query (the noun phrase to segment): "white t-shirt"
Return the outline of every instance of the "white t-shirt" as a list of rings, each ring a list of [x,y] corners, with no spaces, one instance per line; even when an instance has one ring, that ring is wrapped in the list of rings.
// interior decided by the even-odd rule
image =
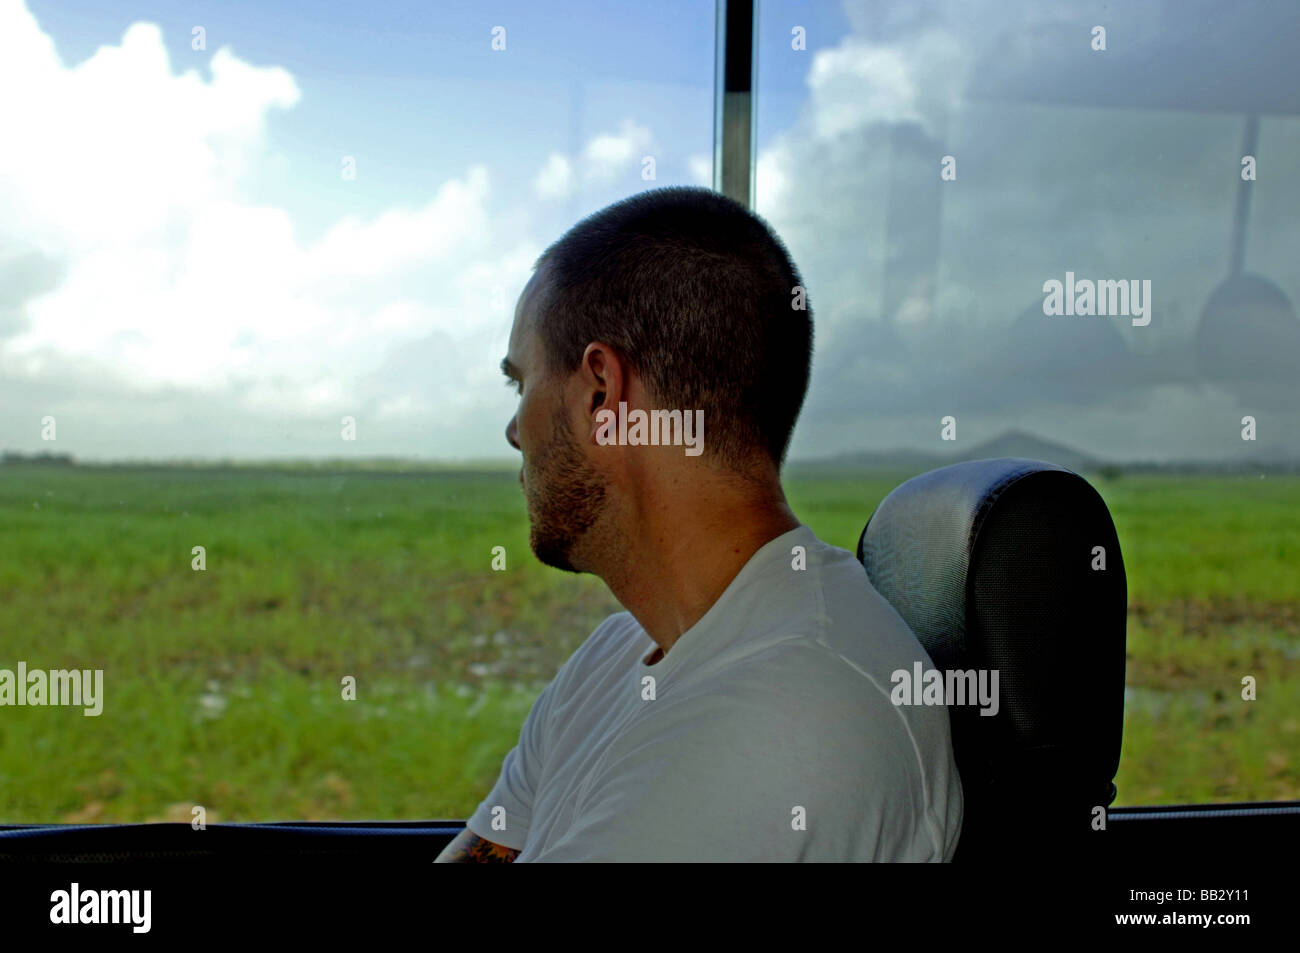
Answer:
[[[912,631],[872,585],[853,554],[823,543],[803,524],[760,547],[713,605],[654,665],[645,664],[658,647],[628,611],[609,616],[574,653],[535,702],[493,788],[466,824],[474,834],[521,852],[515,861],[947,861],[956,847],[964,801],[951,747],[947,708],[891,703],[892,672],[934,667]]]

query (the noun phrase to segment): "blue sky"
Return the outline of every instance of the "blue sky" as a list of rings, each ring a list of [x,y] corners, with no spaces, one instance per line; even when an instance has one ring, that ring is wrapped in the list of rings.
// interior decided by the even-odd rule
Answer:
[[[321,457],[351,455],[512,459],[501,435],[515,400],[499,381],[513,303],[538,252],[584,215],[642,188],[710,182],[714,57],[712,2],[281,4],[0,0],[0,87],[23,92],[0,100],[0,449],[67,451],[82,459]],[[865,448],[937,449],[940,417],[958,416],[960,441],[975,442],[1015,428],[1120,459],[1300,457],[1300,390],[1285,373],[1300,362],[1295,316],[1300,245],[1300,21],[1295,5],[1254,0],[1226,19],[1211,0],[1115,7],[1095,0],[1042,4],[1029,0],[768,0],[760,5],[757,206],[786,242],[803,272],[818,327],[812,386],[791,448],[794,460]],[[1263,112],[1246,263],[1280,293],[1285,314],[1231,312],[1247,343],[1235,362],[1197,351],[1207,303],[1225,279],[1245,112]],[[1041,287],[1065,274],[1153,281],[1154,316],[1146,329],[1107,319],[1044,323]],[[1260,417],[1260,442],[1244,449],[1238,435],[1244,413]],[[958,157],[959,179],[941,185],[937,165],[946,153]],[[340,444],[341,416],[358,418],[358,441]],[[1095,24],[1108,26],[1109,50],[1089,48]],[[41,440],[43,418],[57,420],[56,445]],[[490,49],[495,25],[506,27],[506,51]],[[807,30],[807,50],[791,49],[793,26]],[[191,49],[193,26],[205,27],[207,50]],[[655,180],[641,178],[645,157],[655,159]],[[355,180],[341,175],[344,156],[355,160]]]

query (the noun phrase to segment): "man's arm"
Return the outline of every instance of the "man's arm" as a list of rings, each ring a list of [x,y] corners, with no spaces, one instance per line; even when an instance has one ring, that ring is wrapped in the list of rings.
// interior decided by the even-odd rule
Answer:
[[[478,836],[468,825],[477,816],[481,830],[494,825],[496,811],[503,810],[510,819],[516,842],[523,842],[527,832],[541,764],[545,755],[545,739],[551,698],[559,681],[558,674],[536,699],[520,732],[518,744],[505,757],[501,773],[495,786],[473,815],[467,819],[467,826],[452,839],[435,860],[436,863],[512,863],[521,852]],[[492,809],[489,816],[486,810],[490,804]]]
[[[444,849],[435,860],[436,863],[512,863],[521,851],[506,847],[478,836],[466,827]]]

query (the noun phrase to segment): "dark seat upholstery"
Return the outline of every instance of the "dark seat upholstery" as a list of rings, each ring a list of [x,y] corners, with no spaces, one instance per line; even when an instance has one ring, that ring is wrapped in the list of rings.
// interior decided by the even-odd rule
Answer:
[[[878,507],[860,536],[857,554],[876,588],[911,626],[938,670],[997,670],[1000,709],[990,718],[972,704],[949,706],[954,749],[963,785],[965,813],[956,862],[995,862],[1019,855],[1054,855],[1080,851],[1105,836],[1092,830],[1096,810],[1113,802],[1123,723],[1126,631],[1126,578],[1115,527],[1101,496],[1080,476],[1060,466],[1029,459],[999,458],[957,464],[922,474],[900,485]],[[1104,552],[1104,569],[1098,568],[1097,546]]]

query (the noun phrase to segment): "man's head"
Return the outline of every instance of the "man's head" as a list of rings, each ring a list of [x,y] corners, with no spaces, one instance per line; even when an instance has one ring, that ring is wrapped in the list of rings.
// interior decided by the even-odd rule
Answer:
[[[532,527],[532,548],[543,563],[574,571],[588,570],[619,534],[635,531],[638,515],[655,506],[655,496],[676,485],[682,492],[721,481],[779,495],[779,471],[809,383],[813,322],[800,276],[782,243],[761,220],[733,201],[707,189],[669,188],[639,193],[582,220],[542,254],[519,302],[503,371],[521,385],[521,404],[507,429],[507,440],[525,456],[522,474]],[[618,414],[620,401],[630,410],[702,411],[707,435],[701,456],[685,456],[682,447],[606,445],[597,440],[602,410]]]

